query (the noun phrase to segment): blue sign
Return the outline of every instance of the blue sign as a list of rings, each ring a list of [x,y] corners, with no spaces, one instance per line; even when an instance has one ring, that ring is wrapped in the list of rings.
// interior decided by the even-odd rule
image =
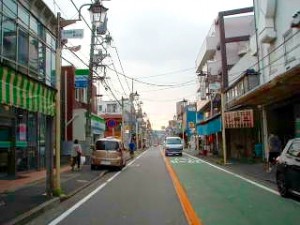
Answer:
[[[88,77],[86,76],[76,76],[75,79],[75,88],[86,88],[88,85]]]

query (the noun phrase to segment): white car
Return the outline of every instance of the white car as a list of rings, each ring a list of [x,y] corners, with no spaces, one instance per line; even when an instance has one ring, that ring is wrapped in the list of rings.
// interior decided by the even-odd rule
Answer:
[[[164,146],[165,156],[172,155],[178,155],[182,156],[183,147],[183,143],[181,138],[179,137],[166,137],[166,138],[164,142]]]

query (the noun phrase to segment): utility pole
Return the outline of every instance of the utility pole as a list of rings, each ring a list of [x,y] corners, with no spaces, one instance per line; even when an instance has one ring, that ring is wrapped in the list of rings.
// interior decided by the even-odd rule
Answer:
[[[91,42],[90,49],[90,53],[89,72],[88,80],[87,97],[87,105],[86,124],[86,142],[89,146],[92,142],[91,121],[91,117],[93,102],[92,94],[93,92],[93,61],[94,55],[95,37],[96,27],[93,22],[92,25]]]
[[[56,105],[55,126],[56,129],[55,132],[56,137],[55,138],[55,168],[56,166],[55,175],[55,182],[54,187],[56,192],[59,194],[61,190],[60,179],[60,163],[61,141],[61,54],[62,50],[61,39],[61,17],[60,13],[57,13],[57,38],[56,59],[56,87],[57,91],[56,96]]]

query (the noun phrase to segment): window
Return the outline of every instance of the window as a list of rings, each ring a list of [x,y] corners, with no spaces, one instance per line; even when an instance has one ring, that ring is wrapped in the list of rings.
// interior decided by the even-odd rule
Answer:
[[[39,32],[39,25],[36,19],[32,16],[30,18],[30,29],[36,34],[40,36],[38,32]]]
[[[166,144],[181,144],[181,139],[177,138],[173,138],[169,139],[166,139]]]
[[[39,42],[38,45],[38,64],[39,76],[39,80],[44,81],[45,83],[46,67],[46,63],[45,65],[46,59],[46,46],[41,42]]]
[[[46,83],[47,85],[51,85],[51,51],[47,46],[46,51],[45,65],[46,67],[45,66],[46,75]]]
[[[19,6],[18,10],[18,14],[19,20],[23,26],[27,28],[29,25],[29,14],[26,9],[21,6]]]
[[[21,29],[19,29],[18,42],[18,62],[23,65],[27,65],[28,63],[29,50],[29,46],[28,34],[25,30]]]
[[[97,141],[96,144],[96,150],[118,150],[119,148],[119,143],[115,141]]]
[[[37,72],[39,63],[38,61],[39,59],[38,48],[38,40],[35,38],[31,36],[29,38],[29,64],[30,68],[36,70]]]
[[[10,20],[5,17],[4,16],[3,27],[2,25],[3,35],[3,44],[2,42],[3,48],[3,56],[8,58],[12,60],[16,60],[16,48],[17,44],[16,33],[16,27],[14,23]]]
[[[5,0],[3,4],[3,11],[4,15],[5,15],[12,19],[16,19],[17,17],[17,5],[15,1],[13,0]]]
[[[102,105],[99,105],[99,112],[102,112],[103,108]]]
[[[116,113],[117,111],[117,105],[115,104],[107,104],[107,112],[110,113]]]
[[[300,141],[294,141],[289,149],[287,153],[290,155],[294,157],[300,158]]]

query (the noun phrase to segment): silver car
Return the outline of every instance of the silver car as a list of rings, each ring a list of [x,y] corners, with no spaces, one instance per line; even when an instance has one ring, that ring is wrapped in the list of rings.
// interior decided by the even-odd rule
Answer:
[[[172,155],[178,155],[182,156],[183,146],[182,139],[179,137],[166,137],[165,141],[164,142],[164,146],[165,156]]]

